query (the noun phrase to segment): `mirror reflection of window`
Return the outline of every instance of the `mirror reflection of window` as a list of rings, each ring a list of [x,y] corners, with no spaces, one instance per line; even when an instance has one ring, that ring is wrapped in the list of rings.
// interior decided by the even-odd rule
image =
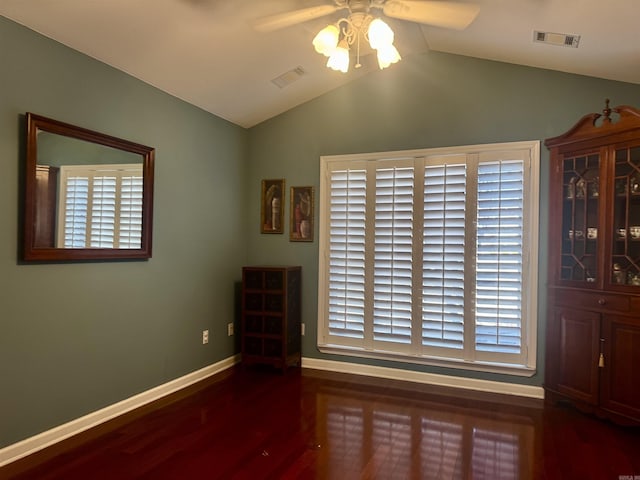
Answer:
[[[116,164],[110,165],[69,165],[60,167],[60,193],[58,201],[57,246],[65,248],[107,248],[136,249],[141,247],[142,220],[143,180],[142,164]]]
[[[21,218],[23,229],[21,260],[28,262],[139,259],[149,259],[152,255],[153,195],[155,148],[26,112],[27,136],[24,175],[24,206]]]

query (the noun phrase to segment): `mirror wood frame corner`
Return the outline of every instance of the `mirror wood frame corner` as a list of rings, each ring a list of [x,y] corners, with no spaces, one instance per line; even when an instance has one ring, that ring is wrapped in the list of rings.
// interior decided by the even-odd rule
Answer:
[[[126,259],[150,259],[152,254],[153,197],[155,152],[153,148],[31,113],[26,113],[27,136],[26,141],[26,160],[24,170],[24,200],[22,222],[23,237],[21,257],[23,261],[39,262],[56,261],[94,261]],[[141,215],[141,220],[136,224],[140,232],[140,240],[134,244],[140,248],[113,248],[105,246],[90,247],[73,245],[73,247],[59,246],[61,242],[55,239],[64,237],[64,232],[59,232],[60,226],[58,207],[61,195],[59,172],[62,167],[51,167],[42,165],[43,152],[39,152],[38,135],[47,132],[60,144],[77,140],[81,141],[76,144],[82,148],[95,148],[109,147],[102,150],[103,156],[116,158],[121,155],[127,158],[135,158],[135,167],[139,172],[141,163],[142,181],[141,207],[137,207],[137,213]]]

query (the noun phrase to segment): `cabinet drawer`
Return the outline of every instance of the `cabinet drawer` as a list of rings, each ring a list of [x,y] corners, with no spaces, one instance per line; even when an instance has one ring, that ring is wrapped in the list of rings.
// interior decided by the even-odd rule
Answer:
[[[603,311],[607,311],[628,312],[630,308],[630,302],[628,297],[597,292],[569,291],[559,290],[555,292],[555,301],[556,305],[568,307],[579,307],[582,309],[587,309]]]

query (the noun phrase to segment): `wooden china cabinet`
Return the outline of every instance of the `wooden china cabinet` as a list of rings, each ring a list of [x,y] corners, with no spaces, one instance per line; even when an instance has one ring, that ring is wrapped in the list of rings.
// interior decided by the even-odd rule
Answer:
[[[545,140],[550,152],[549,307],[547,330],[545,388],[549,401],[568,400],[578,407],[623,423],[640,424],[640,110],[626,106],[610,108],[608,99],[602,114],[594,113],[585,116],[565,134]]]

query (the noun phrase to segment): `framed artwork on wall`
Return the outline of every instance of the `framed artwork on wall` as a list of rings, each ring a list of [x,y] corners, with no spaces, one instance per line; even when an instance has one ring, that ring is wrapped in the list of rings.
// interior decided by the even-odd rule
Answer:
[[[272,179],[270,180],[262,180],[261,201],[261,233],[271,233],[282,234],[284,231],[283,227],[284,213],[284,197],[285,179]]]
[[[305,186],[301,187],[291,187],[290,192],[290,241],[312,242],[314,238],[314,190],[312,186]]]

